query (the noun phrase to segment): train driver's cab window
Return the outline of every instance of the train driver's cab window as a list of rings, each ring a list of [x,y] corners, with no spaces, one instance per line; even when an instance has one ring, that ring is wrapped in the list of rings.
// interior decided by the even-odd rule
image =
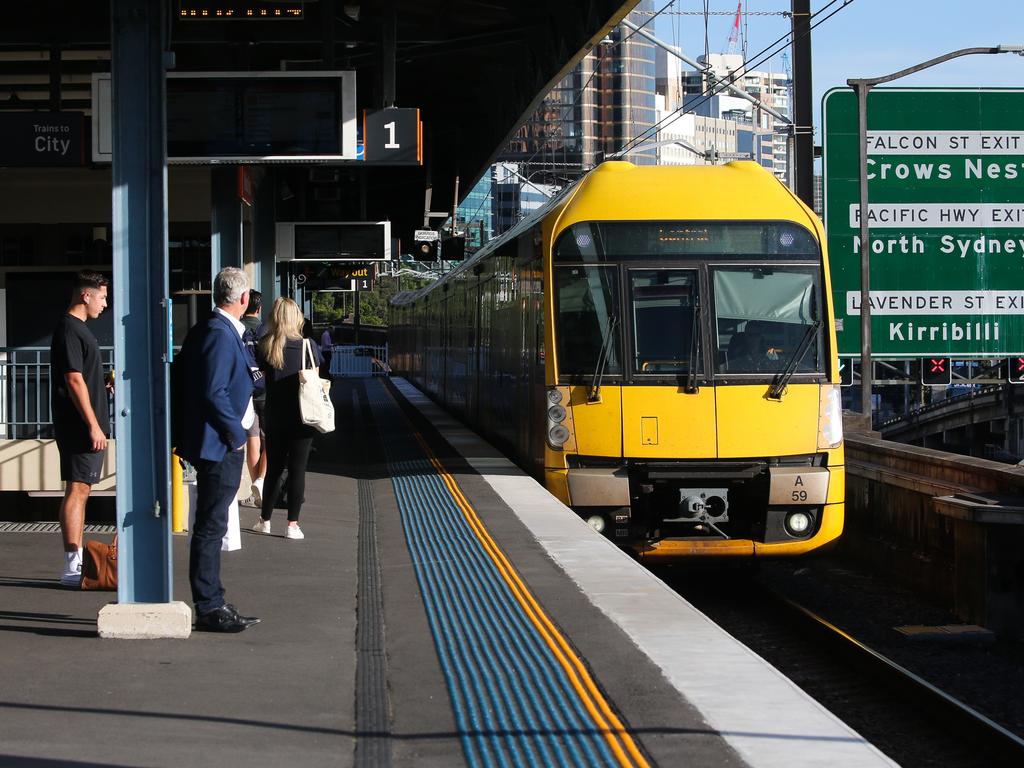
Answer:
[[[792,363],[796,373],[814,373],[823,371],[823,334],[821,330],[820,280],[817,268],[757,266],[732,266],[712,269],[712,279],[716,336],[715,360],[717,373],[740,374],[779,373]]]
[[[617,267],[572,265],[556,267],[555,274],[557,315],[555,329],[559,374],[569,376],[593,376],[600,362],[604,360],[603,375],[614,376],[622,374],[619,312]]]
[[[672,375],[689,373],[692,369],[699,370],[699,346],[693,332],[699,328],[697,293],[697,273],[691,270],[644,269],[629,271],[630,293],[632,301],[633,361],[633,373]]]

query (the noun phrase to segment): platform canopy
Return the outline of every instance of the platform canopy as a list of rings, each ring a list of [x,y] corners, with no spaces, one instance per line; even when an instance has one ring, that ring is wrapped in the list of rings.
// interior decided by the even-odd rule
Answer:
[[[295,3],[168,2],[166,3],[171,22],[169,43],[176,71],[356,70],[357,74],[357,110],[378,109],[393,97],[394,106],[420,108],[425,147],[423,167],[348,169],[339,178],[365,191],[365,220],[391,219],[395,234],[404,240],[423,224],[424,189],[433,187],[432,210],[450,210],[456,175],[460,178],[460,197],[466,193],[550,88],[636,4],[619,0],[581,0],[555,3],[544,0],[382,0],[375,2],[310,1]],[[5,10],[0,39],[0,110],[32,108],[89,111],[88,81],[93,72],[109,71],[110,3],[44,1]],[[229,20],[201,14],[219,9],[270,8],[272,16]],[[273,18],[276,8],[301,8],[301,18]],[[20,95],[12,100],[4,90]]]

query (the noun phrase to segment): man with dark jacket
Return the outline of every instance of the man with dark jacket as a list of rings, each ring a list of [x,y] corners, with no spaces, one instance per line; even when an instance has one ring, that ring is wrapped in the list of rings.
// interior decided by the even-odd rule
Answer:
[[[249,281],[241,269],[227,267],[217,274],[213,285],[214,310],[208,319],[191,330],[180,353],[185,375],[181,377],[182,429],[178,453],[196,468],[198,491],[190,554],[190,583],[196,615],[196,629],[220,632],[239,632],[261,620],[239,615],[233,606],[225,602],[220,576],[221,543],[227,528],[229,506],[236,496],[240,483],[247,431],[253,422],[253,384],[242,338],[245,327],[240,321],[249,301]]]

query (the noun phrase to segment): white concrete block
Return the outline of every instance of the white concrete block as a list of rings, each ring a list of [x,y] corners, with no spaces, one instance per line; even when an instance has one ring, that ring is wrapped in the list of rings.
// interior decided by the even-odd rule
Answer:
[[[167,603],[131,603],[127,604],[109,603],[100,610],[97,621],[98,633],[101,638],[122,639],[186,639],[190,636],[192,625],[192,611],[189,605],[180,601]]]

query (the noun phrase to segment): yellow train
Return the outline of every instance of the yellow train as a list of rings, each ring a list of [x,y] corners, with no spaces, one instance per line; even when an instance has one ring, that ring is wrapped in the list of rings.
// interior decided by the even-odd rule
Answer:
[[[645,167],[614,160],[600,165],[568,190],[429,287],[396,296],[391,308],[391,365],[497,445],[597,529],[646,558],[709,556],[800,555],[837,539],[843,528],[845,473],[833,305],[823,227],[815,215],[770,173],[750,161],[715,167]]]

